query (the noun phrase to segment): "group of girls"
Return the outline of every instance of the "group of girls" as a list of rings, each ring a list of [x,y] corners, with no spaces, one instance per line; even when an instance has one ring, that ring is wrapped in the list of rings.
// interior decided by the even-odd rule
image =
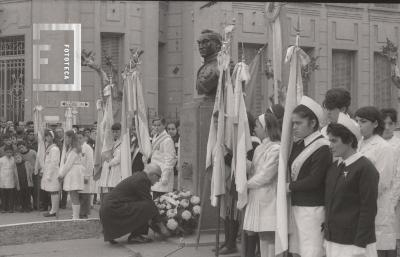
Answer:
[[[293,256],[310,257],[354,257],[358,256],[371,257],[396,257],[396,241],[399,237],[399,222],[396,214],[400,191],[399,165],[400,141],[393,133],[397,119],[397,112],[393,109],[385,109],[379,110],[374,106],[363,107],[357,110],[353,120],[348,113],[351,98],[349,92],[343,89],[331,89],[326,94],[323,107],[309,97],[304,96],[291,114],[293,141],[287,165],[288,175],[286,191],[290,200],[289,211],[289,251]],[[272,111],[257,117],[254,132],[261,142],[256,148],[251,162],[247,184],[249,191],[249,199],[246,207],[243,228],[247,235],[246,246],[246,257],[256,257],[255,247],[258,243],[261,257],[275,256],[274,244],[276,225],[276,198],[280,145],[281,125],[277,116]],[[325,121],[329,124],[320,129]]]

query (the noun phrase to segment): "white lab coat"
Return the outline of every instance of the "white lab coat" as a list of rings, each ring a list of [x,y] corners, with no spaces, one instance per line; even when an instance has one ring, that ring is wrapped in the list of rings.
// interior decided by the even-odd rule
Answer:
[[[84,184],[84,189],[79,193],[85,193],[89,194],[94,193],[92,184],[94,183],[93,176],[94,162],[93,149],[85,142],[82,146],[82,150],[81,155],[82,163],[84,167],[83,173],[84,177],[84,179],[88,180],[87,184]]]
[[[247,186],[249,190],[248,200],[243,225],[243,230],[258,232],[271,231],[275,231],[276,225],[276,192],[278,168],[279,152],[280,146],[279,142],[272,142],[267,138],[255,149],[252,162],[251,169],[252,176],[247,182]]]
[[[162,172],[160,180],[153,185],[151,189],[152,191],[161,192],[172,192],[174,184],[174,167],[177,160],[176,156],[176,152],[173,140],[166,131],[164,131],[161,133],[152,140],[152,150],[151,163],[154,163],[160,166]]]
[[[393,200],[393,191],[392,182],[395,178],[394,159],[394,150],[380,135],[374,135],[366,140],[362,139],[359,143],[359,151],[374,164],[379,173],[378,198],[377,202],[378,206],[378,209],[375,221],[377,245],[377,250],[392,250],[396,249],[395,208],[396,203]]]
[[[398,161],[396,162],[395,163],[395,173],[396,175],[392,182],[392,188],[393,186],[392,193],[393,200],[396,204],[396,208],[395,210],[396,216],[396,238],[400,240],[400,203],[399,199],[400,193],[400,139],[398,136],[394,136],[390,139],[386,141],[391,145],[391,146],[394,150],[394,159]]]
[[[63,189],[66,191],[72,191],[79,190],[77,191],[83,190],[84,186],[84,178],[83,173],[84,167],[82,163],[81,156],[75,150],[71,150],[66,153],[65,160],[61,160],[60,169],[59,174],[64,178],[63,185]]]
[[[41,189],[48,192],[58,192],[60,189],[60,184],[58,180],[59,171],[60,157],[60,150],[55,143],[46,148],[44,158],[42,161],[39,157],[39,164],[41,168],[41,172],[43,173],[41,181]]]

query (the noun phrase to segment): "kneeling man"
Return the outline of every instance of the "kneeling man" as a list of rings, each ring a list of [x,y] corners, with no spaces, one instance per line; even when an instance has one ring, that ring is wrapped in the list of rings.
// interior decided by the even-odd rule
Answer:
[[[127,242],[145,242],[149,240],[141,235],[147,235],[149,226],[156,232],[167,237],[169,233],[166,227],[160,221],[158,210],[153,201],[150,193],[152,185],[160,179],[161,175],[161,170],[159,166],[155,164],[148,164],[143,171],[137,172],[122,181],[109,193],[105,197],[100,209],[100,218],[103,228],[104,240],[113,244],[116,243],[115,239],[127,234],[131,233]]]

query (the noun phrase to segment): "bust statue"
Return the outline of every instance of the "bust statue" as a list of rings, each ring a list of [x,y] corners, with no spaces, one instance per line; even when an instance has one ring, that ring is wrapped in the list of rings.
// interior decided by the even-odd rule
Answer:
[[[211,30],[203,30],[198,41],[199,51],[204,60],[203,65],[199,69],[197,73],[196,88],[199,95],[204,95],[210,97],[215,97],[216,91],[218,84],[219,73],[218,66],[217,57],[218,53],[221,49],[222,42],[222,38],[220,34],[215,32]]]

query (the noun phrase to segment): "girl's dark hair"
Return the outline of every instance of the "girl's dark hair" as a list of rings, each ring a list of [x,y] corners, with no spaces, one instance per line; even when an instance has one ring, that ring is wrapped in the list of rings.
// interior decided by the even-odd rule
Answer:
[[[397,122],[397,111],[393,108],[383,108],[385,109],[381,109],[381,115],[383,122],[388,116],[393,122]]]
[[[334,88],[327,91],[323,102],[323,106],[327,109],[332,110],[336,108],[342,109],[340,108],[345,108],[347,113],[349,107],[351,103],[351,96],[349,91],[343,88]]]
[[[166,123],[166,127],[168,127],[168,125],[173,124],[177,130],[178,127],[177,124],[175,121],[170,121]]]
[[[265,113],[264,118],[265,116],[266,131],[271,141],[280,141],[281,137],[281,131],[278,119],[277,120],[276,116],[270,113]]]
[[[310,121],[315,120],[316,123],[313,129],[316,131],[319,129],[319,121],[317,117],[312,110],[310,110],[307,106],[300,104],[293,110],[293,114],[297,114],[298,115],[302,118],[306,118]]]
[[[267,109],[266,113],[270,113],[274,114],[278,121],[280,126],[280,129],[282,129],[282,126],[284,114],[284,107],[282,105],[278,104],[274,104],[269,108]],[[271,110],[272,108],[272,112]]]
[[[330,123],[327,128],[327,134],[330,134],[336,137],[342,138],[341,139],[344,144],[350,144],[353,149],[357,149],[358,143],[358,141],[355,135],[347,128],[341,124],[337,123]]]
[[[79,154],[81,151],[81,146],[78,140],[77,134],[72,130],[69,130],[65,132],[65,136],[70,138],[71,140],[71,144],[68,146],[66,146],[68,151],[69,148],[76,149],[76,150]]]
[[[384,130],[384,123],[380,112],[376,107],[372,106],[365,106],[367,107],[362,107],[358,109],[355,113],[355,116],[361,118],[366,119],[372,122],[377,122],[378,126],[374,129],[373,134],[382,135],[382,134]]]

